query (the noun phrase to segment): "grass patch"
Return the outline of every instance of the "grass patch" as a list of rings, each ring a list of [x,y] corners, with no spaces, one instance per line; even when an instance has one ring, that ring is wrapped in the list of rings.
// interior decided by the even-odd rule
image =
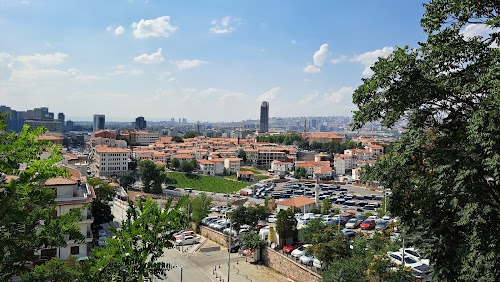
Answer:
[[[257,181],[268,179],[270,178],[270,176],[264,175],[260,174],[262,175],[254,175],[254,179]]]
[[[252,168],[240,168],[241,171],[250,171],[254,173],[255,175],[262,174],[262,172],[256,169]]]
[[[191,188],[195,190],[210,192],[216,192],[220,193],[235,192],[243,188],[247,187],[249,183],[231,180],[218,177],[214,177],[194,174],[188,175],[183,173],[175,172],[168,172],[168,178],[169,178],[168,182],[179,188]]]

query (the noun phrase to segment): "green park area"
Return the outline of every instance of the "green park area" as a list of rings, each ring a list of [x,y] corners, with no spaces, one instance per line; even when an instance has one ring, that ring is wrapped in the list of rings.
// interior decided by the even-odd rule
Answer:
[[[235,192],[245,187],[249,186],[249,183],[232,180],[225,179],[220,177],[214,177],[195,174],[188,174],[176,172],[168,172],[168,184],[181,188],[191,188],[194,190],[204,191],[208,192],[229,193]]]

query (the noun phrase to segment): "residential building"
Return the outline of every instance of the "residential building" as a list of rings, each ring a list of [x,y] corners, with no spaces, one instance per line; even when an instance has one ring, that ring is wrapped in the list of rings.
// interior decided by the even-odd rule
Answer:
[[[99,176],[110,177],[115,176],[119,176],[123,174],[128,171],[128,164],[130,159],[131,151],[127,148],[116,148],[105,146],[97,146],[94,148],[95,154],[95,165]]]
[[[314,171],[316,167],[330,167],[331,163],[328,161],[321,161],[317,162],[307,161],[296,161],[295,164],[295,170],[297,170],[300,168],[305,168],[306,170],[306,176],[312,176],[314,175]]]
[[[215,175],[216,166],[215,163],[209,160],[201,159],[202,160],[198,160],[199,168],[200,168],[200,172],[205,175]]]
[[[332,168],[329,166],[319,166],[314,168],[314,176],[317,177],[321,180],[331,180],[333,176]]]
[[[146,125],[147,125],[146,121],[144,117],[140,116],[135,119],[135,128],[139,130],[144,130],[146,129]]]
[[[241,171],[237,171],[237,179],[241,181],[245,181],[252,182],[254,181],[254,173],[251,171],[243,171],[239,170]]]
[[[224,168],[229,172],[236,172],[240,170],[240,165],[241,159],[233,157],[229,157],[231,158],[225,158],[224,163]]]
[[[48,189],[54,189],[56,196],[55,200],[56,204],[56,208],[53,212],[53,216],[61,216],[69,212],[73,209],[82,209],[83,216],[81,221],[77,222],[81,232],[85,238],[84,242],[77,242],[69,238],[65,238],[67,246],[63,247],[48,248],[35,251],[35,254],[44,257],[57,257],[64,260],[71,256],[84,257],[89,256],[88,251],[92,245],[92,237],[91,225],[93,221],[93,217],[90,211],[90,204],[95,197],[93,187],[88,184],[81,181],[81,176],[80,172],[74,169],[69,169],[71,174],[71,178],[53,178],[40,182]]]
[[[29,126],[33,128],[40,127],[44,127],[50,132],[61,132],[61,123],[59,120],[49,119],[26,119],[24,123]]]
[[[323,132],[319,132],[315,133],[310,133],[308,136],[309,144],[311,144],[314,142],[325,143],[332,142],[336,142],[340,143],[343,142],[343,137],[333,133]]]
[[[156,142],[159,138],[159,133],[157,132],[137,131],[130,131],[129,134],[129,139],[133,144],[146,145],[152,144]]]
[[[180,163],[185,162],[189,162],[195,159],[195,157],[191,155],[187,154],[176,154],[178,155],[174,155],[173,158],[178,159]]]
[[[93,119],[93,130],[94,132],[100,130],[104,130],[105,128],[105,115],[98,114],[94,114]]]
[[[269,131],[269,103],[265,101],[263,101],[260,108],[260,129],[259,133],[265,133]]]
[[[345,154],[336,154],[334,157],[334,161],[335,173],[338,175],[345,175],[347,171],[348,171],[352,170],[353,166],[353,158],[351,155]]]
[[[279,175],[283,175],[287,173],[286,172],[293,170],[293,163],[291,162],[284,162],[276,160],[275,160],[271,162],[271,169],[273,172],[277,172],[281,174]]]
[[[286,210],[289,208],[294,207],[301,210],[303,212],[307,213],[309,212],[316,207],[315,199],[311,199],[307,197],[302,196],[298,196],[296,197],[292,197],[281,201],[277,201],[276,204],[276,212],[278,212],[281,210]]]

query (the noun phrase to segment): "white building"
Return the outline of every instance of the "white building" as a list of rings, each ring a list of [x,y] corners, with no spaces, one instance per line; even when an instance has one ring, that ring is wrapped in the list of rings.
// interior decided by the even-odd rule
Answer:
[[[271,170],[275,172],[278,172],[283,175],[288,171],[291,171],[293,168],[293,163],[289,162],[284,162],[276,160],[275,160],[271,162]]]
[[[78,208],[82,208],[83,218],[78,224],[81,233],[84,235],[85,239],[82,243],[66,238],[67,247],[57,247],[38,250],[34,253],[43,257],[56,257],[65,260],[71,255],[79,257],[89,256],[87,250],[91,247],[93,238],[91,229],[91,225],[93,221],[93,217],[90,211],[90,204],[95,197],[93,187],[80,181],[80,173],[76,170],[70,169],[73,178],[53,178],[45,180],[40,183],[49,189],[54,189],[56,193],[56,208],[53,212],[53,216],[60,216],[70,212],[71,209]]]
[[[157,132],[137,131],[132,131],[130,132],[129,133],[129,138],[132,143],[142,145],[147,145],[155,143],[159,138],[159,133]]]
[[[213,162],[209,160],[201,159],[202,160],[198,160],[199,168],[200,166],[200,171],[205,175],[215,175],[216,173],[216,164]]]
[[[131,153],[129,149],[125,148],[113,148],[105,146],[96,146],[95,149],[95,165],[99,176],[111,177],[112,175],[119,176],[128,171],[128,165]]]
[[[241,160],[238,158],[231,157],[229,158],[225,158],[224,163],[224,169],[225,167],[228,172],[236,172],[240,170],[240,164]]]

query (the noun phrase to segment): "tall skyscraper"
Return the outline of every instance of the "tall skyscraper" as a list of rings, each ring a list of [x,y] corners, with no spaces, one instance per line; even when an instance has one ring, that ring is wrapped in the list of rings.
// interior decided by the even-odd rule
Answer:
[[[260,112],[260,132],[268,132],[269,122],[269,103],[265,101],[263,101],[261,105]]]
[[[142,130],[146,129],[146,121],[144,117],[140,116],[141,117],[137,117],[135,121],[135,127],[140,130]]]
[[[65,115],[62,113],[58,113],[58,119],[61,123],[61,131],[64,132],[65,130]]]
[[[105,115],[95,114],[93,117],[93,131],[102,130],[106,129],[105,128]]]

